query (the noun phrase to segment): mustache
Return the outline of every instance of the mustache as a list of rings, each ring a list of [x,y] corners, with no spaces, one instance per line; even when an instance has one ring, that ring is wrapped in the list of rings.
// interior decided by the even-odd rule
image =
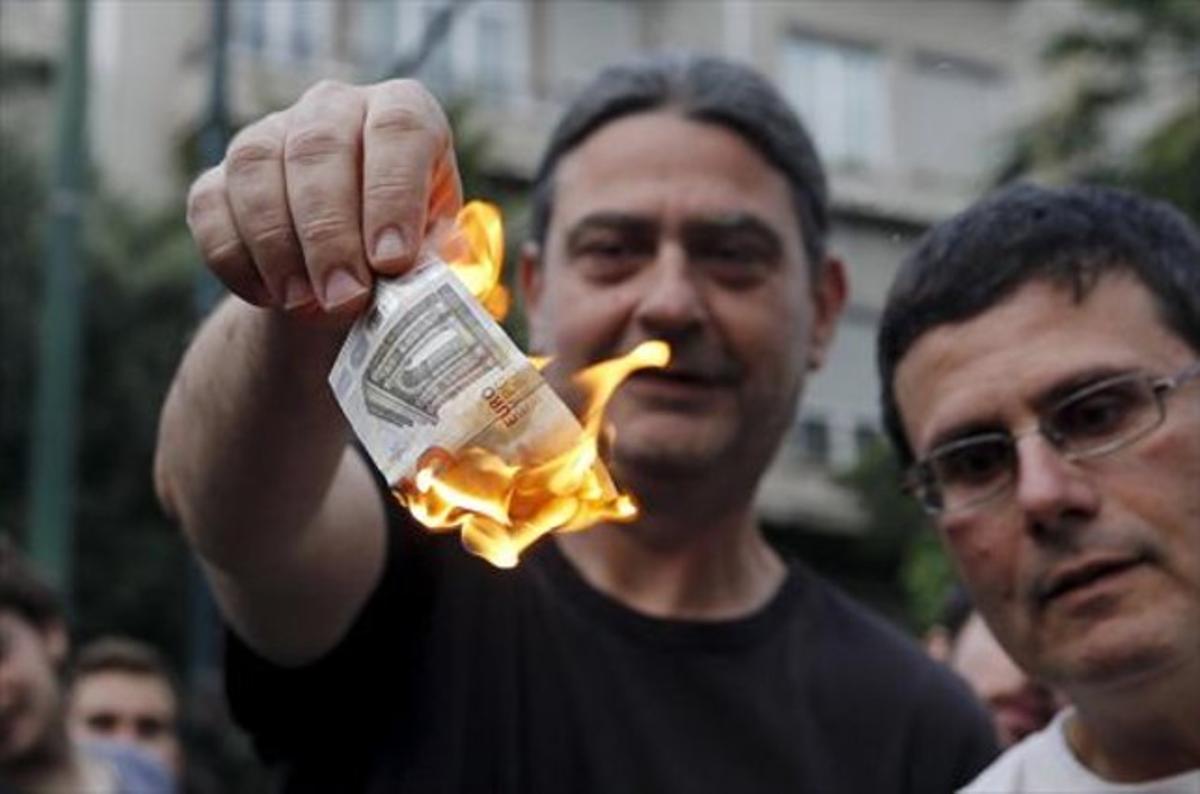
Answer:
[[[709,343],[693,343],[664,339],[670,348],[670,359],[667,366],[642,369],[633,373],[630,377],[661,375],[716,382],[732,382],[742,378],[744,371],[743,365],[725,351]],[[557,384],[571,381],[576,374],[601,361],[614,359],[629,354],[644,339],[593,360],[572,360],[560,355],[547,355],[542,351],[536,351],[537,355],[546,361],[541,371],[547,379]]]
[[[691,348],[680,351],[673,347],[671,358],[666,367],[641,370],[634,376],[663,376],[719,383],[731,383],[740,379],[743,372],[742,366],[719,351],[708,349]]]

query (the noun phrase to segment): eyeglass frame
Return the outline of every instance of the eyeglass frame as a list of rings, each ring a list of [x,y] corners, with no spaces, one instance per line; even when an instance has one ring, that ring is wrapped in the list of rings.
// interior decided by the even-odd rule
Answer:
[[[909,466],[902,475],[901,489],[916,499],[927,513],[934,516],[957,513],[988,503],[1003,494],[1016,482],[1018,461],[1017,443],[1030,435],[1042,435],[1065,461],[1072,462],[1106,456],[1126,447],[1154,432],[1166,421],[1166,398],[1190,380],[1200,377],[1200,360],[1196,360],[1171,376],[1157,377],[1144,373],[1135,372],[1112,376],[1081,387],[1055,401],[1049,408],[1040,412],[1035,426],[1019,433],[999,431],[975,434],[940,445]],[[1066,441],[1058,431],[1046,426],[1046,418],[1065,405],[1118,382],[1140,380],[1148,384],[1157,408],[1158,416],[1154,422],[1124,437],[1113,439],[1096,447],[1074,451],[1064,450],[1061,445]],[[989,492],[966,503],[948,510],[923,494],[933,485],[939,494],[944,492],[937,484],[929,462],[946,452],[984,441],[1002,441],[1006,446],[1011,458],[1006,477]]]

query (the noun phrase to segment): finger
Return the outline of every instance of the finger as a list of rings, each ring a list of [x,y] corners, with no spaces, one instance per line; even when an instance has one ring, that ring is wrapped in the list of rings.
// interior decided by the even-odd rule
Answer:
[[[240,236],[228,201],[223,171],[219,165],[202,174],[192,185],[187,200],[186,220],[202,259],[218,279],[232,292],[248,302],[260,306],[271,305],[271,296],[259,276],[250,254]]]
[[[276,306],[292,311],[315,301],[288,205],[283,161],[285,133],[284,115],[276,113],[240,131],[230,145],[224,161],[226,192],[239,234]]]
[[[410,80],[394,80],[369,88],[364,131],[362,202],[363,229],[372,267],[379,272],[392,274],[402,272],[410,266],[420,246],[436,197],[438,213],[455,212],[461,201],[457,169],[454,163],[449,125],[439,105],[420,84]]]
[[[463,199],[460,174],[452,145],[443,152],[434,173],[434,178],[426,225],[427,230],[440,220],[445,219],[453,221],[462,207]]]
[[[285,184],[294,227],[301,247],[312,288],[325,311],[338,314],[356,312],[364,306],[372,279],[366,263],[360,209],[360,178],[359,163],[364,106],[360,90],[347,85],[326,81],[316,85],[288,112],[287,129],[284,142]]]

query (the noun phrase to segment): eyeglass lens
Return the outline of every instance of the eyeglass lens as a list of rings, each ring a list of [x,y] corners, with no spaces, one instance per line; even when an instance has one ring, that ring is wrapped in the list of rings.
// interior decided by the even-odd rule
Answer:
[[[1094,384],[1070,395],[1050,408],[1041,420],[1039,431],[1070,460],[1099,455],[1116,450],[1156,427],[1163,417],[1162,404],[1151,381],[1143,375],[1129,375]],[[1015,480],[1017,461],[1014,438],[1005,433],[993,433],[953,442],[934,452],[928,460],[921,494],[928,507],[935,510],[953,510],[971,506],[994,497]]]

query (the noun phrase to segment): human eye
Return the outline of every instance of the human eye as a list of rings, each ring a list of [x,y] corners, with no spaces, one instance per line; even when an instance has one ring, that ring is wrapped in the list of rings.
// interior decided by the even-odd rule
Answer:
[[[777,247],[756,230],[735,228],[710,228],[693,232],[688,243],[689,258],[701,266],[717,280],[735,286],[749,286],[760,282],[777,258]]]
[[[570,252],[571,259],[579,265],[587,276],[601,281],[618,279],[635,270],[639,263],[652,254],[647,243],[638,236],[615,230],[604,229],[590,231],[580,235],[572,244]]]
[[[930,465],[937,481],[945,488],[965,487],[972,488],[990,485],[1007,474],[1011,466],[1011,448],[1008,440],[998,437],[992,438],[967,439],[950,444],[931,455]]]
[[[1145,380],[1139,377],[1131,377],[1094,386],[1065,399],[1049,416],[1051,430],[1066,443],[1089,443],[1102,442],[1135,431],[1150,413],[1154,398]]]
[[[137,720],[135,730],[139,737],[146,740],[153,740],[166,733],[167,727],[165,721],[151,717],[142,717]]]
[[[98,734],[109,734],[116,730],[117,724],[117,718],[114,714],[101,712],[88,716],[86,720],[89,727]]]

